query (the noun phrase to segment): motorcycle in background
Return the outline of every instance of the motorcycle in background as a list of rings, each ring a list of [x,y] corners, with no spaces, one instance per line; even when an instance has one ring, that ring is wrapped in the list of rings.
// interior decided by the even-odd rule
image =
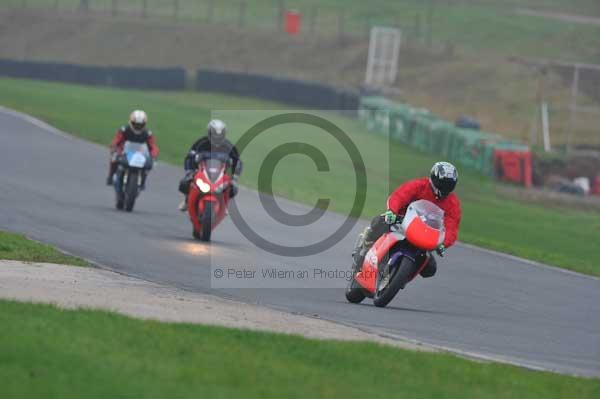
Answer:
[[[426,267],[431,255],[429,252],[435,250],[445,239],[444,216],[444,211],[430,201],[424,200],[419,200],[411,203],[408,207],[405,215],[402,220],[390,226],[390,231],[379,238],[366,254],[361,265],[356,265],[352,271],[352,277],[348,283],[345,294],[348,301],[352,303],[361,303],[366,297],[373,298],[374,306],[385,307],[406,284],[412,280]]]
[[[193,234],[194,238],[204,241],[210,241],[212,232],[227,214],[227,209],[230,198],[230,190],[232,183],[232,177],[226,173],[228,164],[226,159],[222,159],[215,153],[197,154],[196,161],[199,167],[192,180],[188,196],[188,212],[193,228]]]
[[[120,210],[124,209],[130,213],[133,209],[137,198],[144,186],[147,172],[152,168],[152,160],[146,143],[135,143],[127,140],[124,144],[123,153],[118,159],[118,167],[113,179],[116,196],[116,208]]]

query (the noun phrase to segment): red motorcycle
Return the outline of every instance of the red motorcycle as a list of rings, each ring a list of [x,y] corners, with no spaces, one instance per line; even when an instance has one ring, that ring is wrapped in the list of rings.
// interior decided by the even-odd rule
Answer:
[[[365,255],[362,264],[354,266],[352,276],[346,289],[346,299],[352,303],[360,303],[367,297],[373,298],[374,305],[378,307],[385,307],[406,284],[412,280],[426,267],[431,255],[429,252],[435,250],[444,240],[445,235],[444,220],[444,211],[430,201],[424,200],[419,200],[410,204],[405,215],[402,220],[390,226],[390,231],[379,238]]]
[[[232,178],[226,173],[227,167],[227,162],[214,157],[199,160],[199,167],[190,186],[190,190],[188,196],[188,212],[193,228],[193,234],[194,238],[204,241],[210,241],[212,230],[223,220],[227,213],[227,209],[230,198],[230,190],[232,183]]]

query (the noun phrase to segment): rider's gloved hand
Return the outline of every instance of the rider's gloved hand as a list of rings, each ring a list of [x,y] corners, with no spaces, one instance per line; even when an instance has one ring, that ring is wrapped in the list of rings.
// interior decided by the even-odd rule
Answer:
[[[384,222],[389,225],[393,224],[396,222],[397,218],[396,214],[390,210],[387,210],[386,212],[381,215],[384,219]]]
[[[445,253],[446,249],[446,247],[442,244],[440,244],[436,250],[437,254],[441,257],[443,257]]]

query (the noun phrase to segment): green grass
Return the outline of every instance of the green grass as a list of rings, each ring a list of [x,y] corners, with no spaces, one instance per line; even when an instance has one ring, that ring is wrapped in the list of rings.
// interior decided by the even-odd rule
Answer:
[[[0,104],[37,116],[68,132],[105,145],[109,143],[117,127],[125,121],[131,108],[142,107],[149,113],[150,123],[162,151],[161,159],[179,165],[190,144],[204,132],[211,108],[229,124],[231,138],[235,142],[246,129],[269,113],[243,110],[265,110],[283,108],[280,104],[213,94],[144,92],[97,88],[22,80],[0,79]],[[495,182],[461,167],[461,177],[457,191],[463,202],[463,215],[460,240],[588,274],[600,275],[600,254],[591,243],[600,234],[600,213],[528,204],[497,196]],[[250,145],[243,155],[245,166],[242,183],[250,187],[257,187],[259,170],[266,153],[276,145],[290,141],[303,141],[315,145],[327,155],[330,172],[317,172],[314,164],[305,156],[291,155],[278,164],[274,177],[274,193],[313,205],[318,198],[331,198],[331,209],[347,213],[351,208],[354,196],[354,168],[344,151],[333,139],[305,126],[291,124],[268,132]],[[360,150],[365,162],[369,178],[366,204],[362,217],[369,217],[382,211],[389,191],[405,180],[427,174],[436,158],[395,143],[390,145],[383,137],[367,133],[356,120],[330,115],[331,120],[344,129]],[[152,175],[148,188],[152,190]]]
[[[7,260],[12,260],[30,262],[38,262],[64,264],[79,266],[88,266],[89,263],[79,258],[67,255],[53,248],[53,247],[29,240],[22,235],[0,231],[0,259]]]
[[[439,44],[451,43],[461,48],[479,52],[552,58],[600,60],[594,46],[595,41],[600,31],[599,27],[568,23],[536,17],[518,15],[514,14],[514,4],[501,4],[497,1],[484,2],[459,2],[416,0],[376,0],[367,2],[356,0],[289,0],[285,3],[300,10],[307,16],[312,5],[319,5],[324,13],[329,16],[328,25],[337,30],[337,15],[340,9],[345,8],[346,29],[349,34],[365,31],[364,25],[367,17],[375,25],[385,25],[400,26],[412,41],[420,39],[424,44],[427,40],[428,20],[430,14],[432,23],[431,33],[433,42]],[[588,0],[581,0],[561,6],[558,2],[545,2],[546,7],[556,11],[589,15],[600,15],[600,6]],[[520,1],[519,6],[523,7],[539,5],[537,1]],[[417,18],[420,22],[420,32],[416,31]]]
[[[53,306],[0,301],[0,377],[0,395],[4,398],[165,398],[361,398],[373,396],[419,398],[597,398],[600,394],[600,381],[532,371],[506,365],[477,363],[450,355],[415,352],[369,343],[351,343],[310,340],[299,337],[188,324],[170,324],[132,319],[112,313],[88,310],[60,310]]]
[[[443,44],[450,42],[462,48],[477,52],[481,51],[512,55],[558,58],[576,61],[599,62],[600,56],[596,50],[596,39],[600,33],[600,27],[564,22],[535,17],[514,14],[514,2],[459,2],[408,0],[375,0],[368,2],[356,0],[285,0],[285,9],[298,9],[303,15],[303,31],[308,31],[313,24],[315,33],[335,35],[340,31],[339,21],[343,20],[343,30],[346,35],[366,35],[367,26],[378,25],[400,26],[411,39],[426,42],[430,15],[432,24],[431,32],[434,43]],[[211,14],[209,0],[179,0],[178,18],[197,22],[236,26],[240,24],[240,0],[214,1]],[[275,30],[279,22],[277,0],[256,0],[249,3],[245,10],[243,26],[250,29]],[[581,0],[569,2],[529,0],[519,2],[519,6],[591,16],[600,16],[600,7],[596,0]],[[174,17],[173,1],[147,0],[147,16],[172,21]],[[81,0],[27,0],[28,7],[39,7],[77,10]],[[118,13],[141,16],[143,3],[139,0],[118,0]],[[113,1],[109,0],[89,0],[91,10],[111,13]],[[23,0],[9,0],[3,5],[21,7]]]

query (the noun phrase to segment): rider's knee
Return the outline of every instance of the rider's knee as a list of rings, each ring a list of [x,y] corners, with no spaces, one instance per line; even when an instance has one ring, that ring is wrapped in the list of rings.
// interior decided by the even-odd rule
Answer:
[[[380,229],[381,225],[386,223],[385,222],[384,219],[381,215],[376,215],[371,221],[371,225],[370,223],[371,230],[375,230]]]
[[[182,194],[186,195],[189,194],[189,188],[194,176],[195,171],[193,170],[186,170],[185,175],[180,181],[179,184],[179,190]]]
[[[179,191],[183,194],[187,195],[189,192],[189,187],[190,181],[184,178],[185,179],[180,180],[179,185]]]
[[[375,241],[384,234],[389,231],[389,225],[385,223],[385,222],[382,216],[379,215],[372,219],[370,226],[365,236],[366,241],[373,242]]]

